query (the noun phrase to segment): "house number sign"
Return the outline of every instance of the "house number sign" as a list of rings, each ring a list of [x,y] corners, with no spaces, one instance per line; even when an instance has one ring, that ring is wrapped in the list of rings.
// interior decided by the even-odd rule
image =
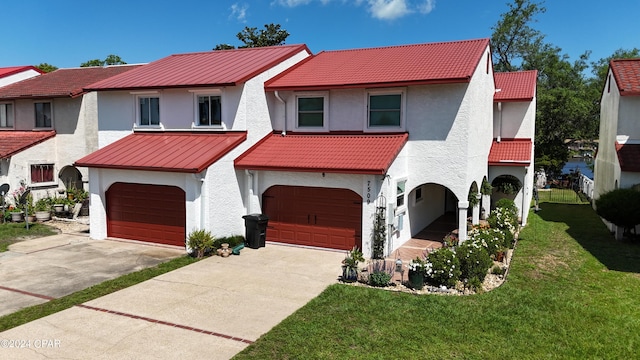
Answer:
[[[371,182],[369,179],[367,182],[367,195],[366,193],[367,200],[367,204],[370,204],[371,202]]]

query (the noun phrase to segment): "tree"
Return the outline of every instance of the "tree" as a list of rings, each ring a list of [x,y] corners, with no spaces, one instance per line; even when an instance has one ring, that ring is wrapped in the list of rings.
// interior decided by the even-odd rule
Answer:
[[[119,56],[111,54],[107,56],[104,60],[97,59],[93,59],[86,62],[80,64],[80,67],[92,67],[96,66],[115,65],[121,65],[128,64],[122,60]]]
[[[46,73],[54,71],[58,69],[59,68],[55,66],[47,63],[41,63],[35,67]]]
[[[236,35],[238,39],[245,44],[238,48],[247,48],[283,45],[289,34],[286,30],[282,29],[280,24],[265,24],[263,29],[259,30],[254,27],[246,27]],[[213,50],[219,50],[234,49],[235,47],[229,44],[217,44]]]

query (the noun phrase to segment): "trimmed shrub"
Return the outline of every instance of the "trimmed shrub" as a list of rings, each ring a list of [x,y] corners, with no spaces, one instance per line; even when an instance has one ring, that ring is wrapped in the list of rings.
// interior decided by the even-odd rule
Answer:
[[[384,287],[388,285],[390,281],[395,270],[394,265],[390,264],[383,260],[378,260],[373,263],[373,268],[368,280],[369,285],[376,287]]]
[[[603,218],[616,225],[624,228],[626,233],[627,231],[640,223],[640,192],[630,189],[616,189],[601,195],[596,201],[596,213]]]
[[[433,252],[428,255],[425,273],[430,284],[437,286],[441,286],[443,285],[449,288],[453,288],[459,279],[461,274],[459,261],[455,255],[455,251],[449,248],[442,248]]]
[[[228,243],[230,248],[232,248],[236,246],[245,242],[245,240],[244,236],[240,235],[231,235],[233,236],[219,238],[214,241],[212,248],[217,249],[221,248],[221,244],[226,243]]]
[[[475,278],[481,282],[483,281],[487,274],[487,272],[492,263],[493,263],[487,250],[480,242],[474,241],[467,241],[456,248],[456,252],[455,254],[459,262],[461,274],[460,279],[466,279],[469,281]]]
[[[497,202],[496,207],[490,214],[487,220],[491,228],[503,230],[510,233],[513,237],[519,226],[518,219],[518,211],[513,200],[507,199],[502,199]]]
[[[502,249],[510,247],[512,245],[513,235],[507,231],[491,228],[474,228],[469,233],[469,241],[478,243],[485,248],[490,256],[495,254]]]

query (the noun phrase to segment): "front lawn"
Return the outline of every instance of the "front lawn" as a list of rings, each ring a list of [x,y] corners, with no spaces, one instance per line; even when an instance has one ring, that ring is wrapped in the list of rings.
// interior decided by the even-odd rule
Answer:
[[[468,359],[511,358],[525,359],[560,358],[572,359],[589,358],[623,359],[636,357],[640,343],[640,244],[615,241],[588,203],[579,205],[542,203],[540,212],[530,214],[528,226],[522,230],[507,280],[501,287],[487,293],[469,296],[414,295],[339,284],[332,285],[320,295],[237,355],[237,359],[370,358],[388,359],[413,358],[431,359],[460,358]]]
[[[57,232],[50,227],[39,223],[29,223],[29,229],[26,228],[26,223],[23,222],[19,223],[12,223],[8,222],[6,223],[0,223],[0,252],[7,251],[9,245],[22,240],[29,238],[43,237],[56,234]]]

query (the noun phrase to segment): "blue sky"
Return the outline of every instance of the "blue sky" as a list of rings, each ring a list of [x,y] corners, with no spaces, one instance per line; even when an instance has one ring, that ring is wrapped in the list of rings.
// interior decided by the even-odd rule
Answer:
[[[0,66],[35,65],[44,62],[60,67],[75,67],[85,61],[116,54],[129,63],[145,63],[176,53],[211,50],[216,44],[229,43],[236,46],[241,44],[235,35],[246,26],[261,28],[268,23],[279,24],[290,33],[287,44],[306,43],[313,53],[328,50],[472,39],[490,37],[492,27],[508,9],[507,0],[270,0],[259,1],[195,0],[113,0],[107,1],[34,0],[5,2],[2,6],[2,28],[3,46],[0,55]],[[547,12],[538,16],[534,27],[546,35],[546,41],[559,47],[574,60],[586,50],[592,50],[591,61],[609,56],[617,49],[640,48],[640,31],[638,27],[640,0],[546,0]]]

